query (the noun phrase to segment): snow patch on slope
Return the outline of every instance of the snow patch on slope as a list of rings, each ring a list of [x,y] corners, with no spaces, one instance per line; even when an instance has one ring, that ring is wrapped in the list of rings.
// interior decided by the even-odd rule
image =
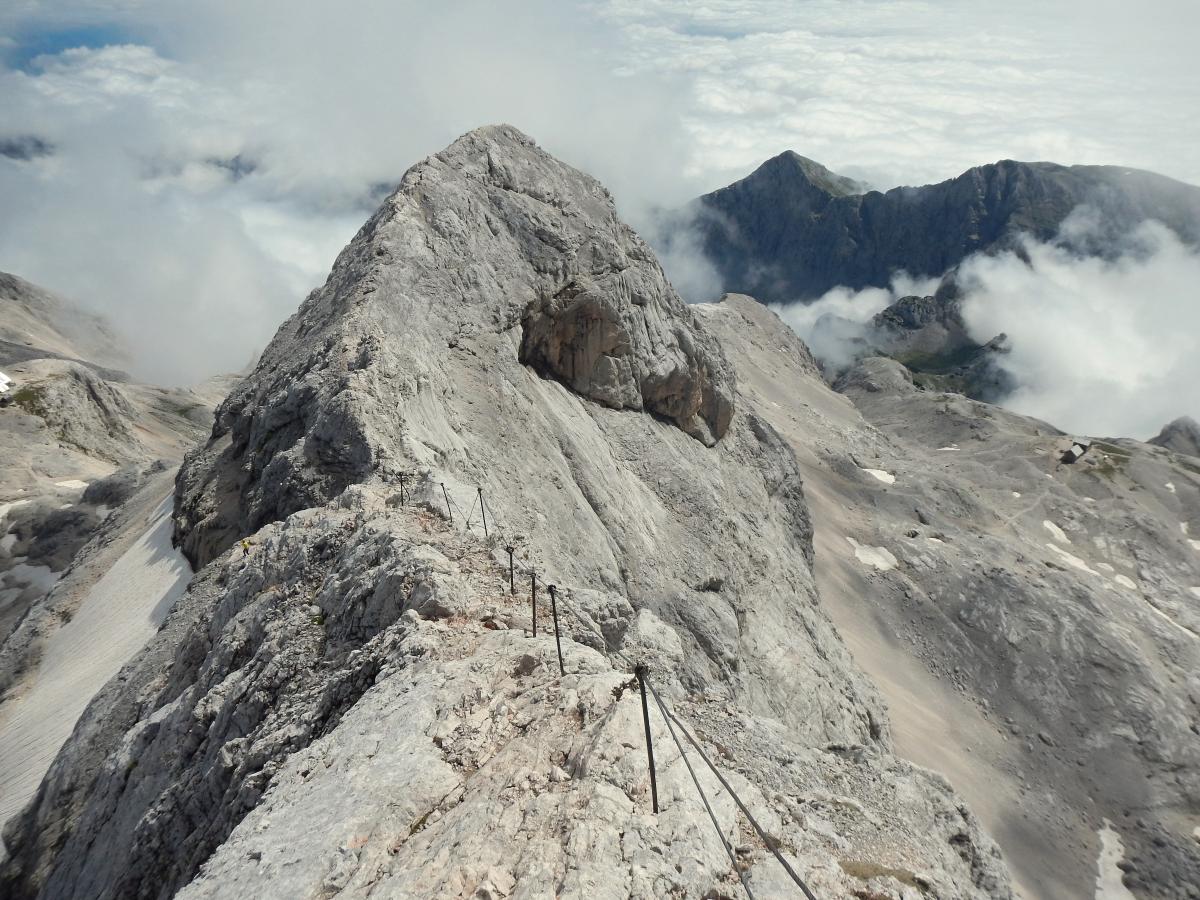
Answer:
[[[1043,521],[1043,527],[1051,534],[1053,538],[1061,543],[1071,544],[1071,541],[1060,527],[1048,519]]]
[[[171,546],[170,496],[157,508],[149,528],[91,588],[72,620],[50,636],[30,691],[0,706],[0,758],[6,761],[0,772],[0,824],[19,811],[33,795],[50,764],[92,697],[150,639],[190,580],[192,572],[183,556]]]
[[[1135,896],[1124,885],[1119,864],[1124,859],[1124,846],[1119,834],[1108,819],[1104,819],[1102,828],[1097,831],[1101,842],[1101,849],[1097,863],[1098,868],[1094,898],[1098,900],[1136,900]]]
[[[861,562],[882,571],[887,571],[895,568],[898,563],[897,558],[884,547],[873,547],[861,544],[851,537],[846,537],[847,541],[852,545],[857,559]]]
[[[1100,574],[1088,566],[1082,559],[1067,552],[1057,545],[1052,543],[1047,542],[1045,546],[1063,558],[1067,564],[1079,570],[1094,575]]]
[[[896,479],[894,475],[884,470],[865,468],[861,470],[871,475],[878,480],[886,484],[893,484]]]

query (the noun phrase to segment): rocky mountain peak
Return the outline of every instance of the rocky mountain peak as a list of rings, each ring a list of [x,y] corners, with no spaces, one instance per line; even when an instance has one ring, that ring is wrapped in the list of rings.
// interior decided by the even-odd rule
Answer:
[[[710,447],[725,434],[733,413],[734,378],[719,348],[677,294],[646,244],[618,218],[610,195],[596,180],[553,158],[517,129],[503,125],[476,129],[414,167],[338,258],[327,281],[279,331],[255,370],[221,407],[210,446],[194,455],[181,472],[177,538],[194,561],[203,563],[235,538],[292,512],[321,503],[401,457],[406,465],[435,463],[447,451],[444,416],[405,409],[404,401],[421,394],[440,404],[486,359],[491,371],[524,379],[530,369],[609,409],[649,411]]]
[[[835,198],[856,196],[865,192],[866,187],[848,178],[838,175],[819,163],[789,150],[767,160],[748,176],[720,190],[700,198],[701,204],[719,208],[732,203],[736,207],[770,205],[786,211],[788,215],[805,215],[818,213]]]
[[[787,177],[796,178],[803,184],[808,185],[832,196],[849,196],[863,194],[868,190],[866,185],[836,173],[820,163],[790,150],[788,150],[764,163],[751,177],[769,172]]]
[[[36,799],[4,836],[13,854],[0,872],[3,896],[297,896],[359,889],[330,872],[333,822],[378,836],[379,863],[354,836],[354,877],[386,878],[380,896],[571,895],[614,884],[614,897],[703,896],[727,873],[720,838],[708,836],[714,867],[697,869],[679,835],[701,835],[702,801],[684,798],[684,759],[664,747],[663,795],[677,820],[646,813],[644,737],[626,660],[645,661],[665,699],[717,712],[725,758],[764,761],[752,778],[736,773],[754,810],[787,788],[800,804],[816,757],[869,803],[867,859],[901,839],[943,895],[1008,900],[1007,877],[994,847],[943,783],[892,758],[886,714],[817,601],[813,531],[796,454],[737,387],[711,332],[721,323],[682,304],[644,243],[617,219],[605,190],[506,126],[475,131],[415,167],[340,256],[326,284],[309,296],[220,409],[209,442],[185,460],[176,485],[175,538],[202,569],[140,659],[94,703]],[[787,848],[823,896],[849,897],[859,878],[793,840]],[[482,812],[500,804],[538,827],[530,834]],[[794,339],[775,352],[813,364]],[[443,848],[459,846],[466,868],[445,863]],[[763,896],[784,893],[762,867]],[[774,829],[803,816],[770,811]],[[261,815],[276,823],[265,848]],[[485,725],[469,696],[488,704]]]
[[[724,291],[747,293],[764,302],[806,302],[839,285],[856,289],[887,286],[899,269],[915,276],[942,277],[974,252],[995,252],[1012,247],[1018,234],[1046,241],[1054,239],[1064,221],[1077,208],[1085,204],[1098,210],[1105,237],[1087,251],[1102,255],[1114,240],[1147,219],[1157,219],[1189,245],[1200,241],[1200,188],[1147,172],[1109,166],[1064,166],[1046,162],[1029,163],[1007,160],[974,168],[938,184],[870,192],[800,156],[785,154],[767,161],[748,177],[698,199],[703,215],[697,218],[704,253],[721,275]]]
[[[1175,452],[1200,457],[1200,423],[1188,416],[1184,416],[1175,419],[1164,427],[1158,434],[1147,442],[1164,447]]]

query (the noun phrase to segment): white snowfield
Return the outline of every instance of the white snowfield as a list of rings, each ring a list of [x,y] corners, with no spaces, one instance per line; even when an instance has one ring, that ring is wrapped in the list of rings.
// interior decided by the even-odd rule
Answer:
[[[1118,865],[1124,859],[1124,846],[1119,834],[1108,819],[1104,819],[1102,828],[1097,832],[1101,842],[1101,849],[1098,860],[1098,870],[1094,896],[1096,900],[1136,900],[1135,895],[1124,886],[1121,870]]]
[[[1059,555],[1069,565],[1081,571],[1094,575],[1100,574],[1087,565],[1085,561],[1078,557],[1069,553],[1057,545],[1052,543],[1047,542],[1045,546],[1052,551]]]
[[[0,394],[7,393],[10,389],[13,382],[11,378],[4,373],[0,371]]]
[[[895,556],[884,547],[874,547],[861,544],[853,538],[847,536],[846,539],[854,549],[855,556],[859,561],[880,571],[887,571],[897,567],[898,561]]]
[[[1043,520],[1043,527],[1059,542],[1068,544],[1072,543],[1063,530],[1056,524],[1049,520]]]
[[[0,705],[0,825],[20,810],[33,795],[53,759],[92,697],[153,635],[191,579],[191,569],[181,553],[171,547],[170,496],[154,512],[149,528],[90,589],[74,617],[47,640],[44,657],[27,692]]]

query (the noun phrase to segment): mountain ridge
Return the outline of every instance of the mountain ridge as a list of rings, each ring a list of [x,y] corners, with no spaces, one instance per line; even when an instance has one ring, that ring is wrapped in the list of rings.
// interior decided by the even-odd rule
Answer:
[[[973,168],[953,178],[929,185],[859,193],[835,193],[800,165],[784,166],[785,153],[765,163],[744,179],[700,197],[679,215],[697,231],[700,248],[717,269],[725,291],[749,294],[764,302],[802,302],[815,299],[834,287],[886,287],[899,271],[914,277],[941,277],[972,253],[1014,248],[1019,234],[1045,241],[1055,238],[1062,223],[1081,204],[1096,205],[1107,228],[1095,250],[1147,218],[1160,220],[1187,244],[1200,244],[1200,188],[1153,173],[1119,166],[1074,165],[1006,160]]]

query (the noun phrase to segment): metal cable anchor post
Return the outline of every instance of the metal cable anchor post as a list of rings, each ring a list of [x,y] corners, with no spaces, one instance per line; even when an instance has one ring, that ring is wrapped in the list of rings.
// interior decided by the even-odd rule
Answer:
[[[650,777],[652,800],[652,807],[655,814],[659,812],[655,765],[647,698],[646,684],[647,668],[644,663],[639,663],[635,668],[635,674],[638,680],[642,707]]]
[[[558,658],[560,669],[560,675],[565,675],[565,669],[561,647],[560,631],[559,620],[557,610],[557,585],[551,584],[547,586],[551,597],[552,613]]]
[[[537,577],[536,572],[531,572],[531,580],[532,628],[532,636],[536,638],[537,634]]]

